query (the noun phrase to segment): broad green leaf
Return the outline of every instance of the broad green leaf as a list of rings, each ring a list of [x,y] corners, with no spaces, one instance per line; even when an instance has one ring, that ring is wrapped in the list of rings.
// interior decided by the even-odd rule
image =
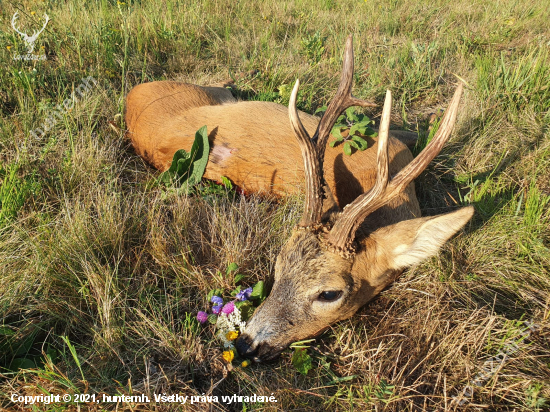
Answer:
[[[206,126],[202,126],[196,133],[190,154],[183,149],[178,150],[174,155],[170,168],[159,177],[160,181],[168,185],[174,183],[181,185],[184,191],[189,192],[190,188],[200,182],[204,173],[208,161],[209,145]]]
[[[356,123],[352,125],[349,131],[349,136],[353,136],[360,126],[360,124],[358,123]]]
[[[194,185],[200,182],[205,171],[208,160],[209,150],[210,149],[209,144],[207,130],[207,126],[205,125],[198,130],[195,135],[195,139],[191,151],[191,163],[189,173],[189,184]]]
[[[240,301],[235,303],[235,306],[240,310],[241,314],[241,319],[245,321],[247,321],[252,315],[255,309],[252,303],[248,300],[246,301]]]
[[[359,136],[355,135],[356,136],[352,136],[352,141],[356,143],[357,145],[358,146],[354,146],[359,150],[363,151],[368,148],[368,145],[367,141]]]
[[[266,293],[265,286],[263,281],[259,281],[253,286],[253,290],[250,296],[251,299],[259,299],[261,303],[266,297]]]
[[[353,107],[349,107],[351,108],[346,109],[345,114],[346,112],[346,117],[350,120],[355,122],[358,121],[358,118],[354,111]]]
[[[36,367],[35,362],[29,359],[25,358],[15,358],[10,364],[9,369],[13,371],[17,371],[21,369],[31,369]]]
[[[339,141],[341,141],[344,139],[341,133],[341,131],[339,127],[335,127],[331,130],[331,134]]]
[[[234,282],[235,284],[239,282],[245,278],[245,275],[241,274],[236,274],[234,278]]]
[[[295,350],[292,357],[292,363],[297,370],[303,375],[305,376],[312,367],[312,361],[311,357],[304,348],[300,348]]]
[[[189,159],[190,155],[184,149],[180,149],[174,153],[173,159],[170,168],[166,171],[160,175],[159,180],[163,183],[167,185],[171,184],[178,179],[178,169],[182,167],[182,163]]]
[[[313,113],[315,114],[319,113],[323,113],[326,112],[327,108],[326,104],[325,106],[320,107]]]
[[[368,124],[365,123],[366,122],[356,123],[356,131],[364,135],[366,131],[369,127],[368,128]]]
[[[232,272],[237,271],[239,267],[236,263],[233,262],[229,264],[227,268],[226,273],[229,274]]]
[[[351,156],[352,153],[350,144],[349,142],[345,142],[344,145],[343,150],[346,155]]]
[[[216,324],[217,322],[217,315],[213,314],[209,314],[207,319],[210,324]]]
[[[351,146],[357,149],[358,150],[360,150],[360,147],[357,142],[356,142],[352,140],[351,140],[347,142]]]
[[[336,122],[338,123],[342,123],[346,117],[345,115],[341,115],[337,118]]]

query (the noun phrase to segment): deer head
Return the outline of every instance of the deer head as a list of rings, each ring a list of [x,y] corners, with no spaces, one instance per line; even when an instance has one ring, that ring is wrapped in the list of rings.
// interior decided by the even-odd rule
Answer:
[[[16,26],[16,21],[18,17],[18,12],[16,12],[13,17],[11,23],[13,28],[16,32],[22,36],[24,41],[27,46],[28,50],[27,49],[28,55],[32,53],[34,49],[34,44],[38,37],[44,30],[49,22],[49,18],[47,14],[44,14],[45,18],[45,22],[42,28],[38,31],[34,31],[32,36],[29,36],[24,32],[19,31]]]
[[[377,146],[377,178],[371,190],[361,195],[341,211],[322,214],[331,198],[323,179],[323,163],[325,148],[331,130],[341,112],[351,106],[375,106],[371,103],[351,96],[353,69],[353,49],[351,36],[347,38],[341,82],[312,139],[299,119],[296,103],[299,81],[295,85],[289,103],[289,115],[292,128],[300,146],[306,173],[306,196],[303,217],[277,257],[274,276],[274,285],[270,295],[256,311],[236,344],[239,354],[261,361],[273,359],[292,342],[317,335],[333,323],[350,317],[363,305],[387,286],[406,268],[436,254],[440,247],[470,219],[474,208],[468,207],[443,215],[406,220],[383,227],[371,232],[362,225],[369,216],[399,196],[439,152],[449,137],[456,118],[463,85],[459,85],[433,139],[417,157],[391,179],[389,175],[388,140],[392,94],[387,91],[381,119]],[[381,214],[373,214],[372,218],[381,219]]]

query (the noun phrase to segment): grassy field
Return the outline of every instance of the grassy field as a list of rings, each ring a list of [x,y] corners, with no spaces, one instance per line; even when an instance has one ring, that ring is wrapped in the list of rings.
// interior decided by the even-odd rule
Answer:
[[[252,0],[167,1],[4,1],[0,3],[0,409],[19,410],[24,405],[10,402],[11,394],[75,393],[217,395],[272,395],[278,402],[199,405],[122,403],[117,410],[444,411],[448,410],[541,411],[550,409],[550,59],[550,9],[544,2],[440,0],[338,0],[257,2]],[[326,103],[336,90],[345,38],[353,32],[356,61],[354,95],[381,102],[387,87],[394,92],[393,127],[428,134],[428,115],[446,107],[459,77],[467,82],[458,121],[450,143],[415,182],[423,214],[436,214],[473,203],[477,212],[463,232],[447,243],[439,255],[410,270],[353,318],[334,325],[310,349],[314,368],[304,377],[292,366],[290,351],[277,362],[227,370],[220,357],[221,347],[211,328],[200,326],[194,316],[207,305],[206,294],[213,288],[233,289],[233,277],[216,276],[231,263],[238,263],[246,286],[269,276],[276,254],[300,215],[300,199],[277,202],[204,190],[202,195],[184,197],[156,183],[159,173],[136,156],[130,144],[107,123],[124,110],[124,97],[133,86],[151,80],[171,79],[206,85],[234,77],[239,98],[287,103],[289,87],[298,76],[302,82],[301,109],[311,112]],[[26,53],[25,44],[9,23],[17,11],[20,30],[29,32],[42,26],[44,12],[52,19],[35,44],[34,54],[47,56],[43,61],[14,60],[13,56]],[[90,75],[95,81],[70,110],[57,110]],[[33,410],[78,410],[77,404],[35,405]],[[43,136],[30,134],[54,114],[51,128]],[[81,410],[115,409],[116,404],[78,405]],[[377,120],[378,109],[367,113]]]

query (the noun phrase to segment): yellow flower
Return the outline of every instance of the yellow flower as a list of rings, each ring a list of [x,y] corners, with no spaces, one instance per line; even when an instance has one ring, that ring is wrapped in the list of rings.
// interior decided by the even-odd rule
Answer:
[[[244,361],[243,361],[241,365],[243,368],[248,366],[250,365],[250,361],[246,360]]]
[[[11,50],[12,46],[7,46],[7,49],[10,50]]]
[[[224,351],[222,355],[222,357],[227,363],[231,363],[234,358],[234,354],[233,351]]]
[[[37,12],[33,11],[32,10],[31,15],[35,15],[36,13]]]
[[[236,339],[238,337],[239,333],[236,331],[231,331],[226,334],[226,338],[228,341],[232,341]]]

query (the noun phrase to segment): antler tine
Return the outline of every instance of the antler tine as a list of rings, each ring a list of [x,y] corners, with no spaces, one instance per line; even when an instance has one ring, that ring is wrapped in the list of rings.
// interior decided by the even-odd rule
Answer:
[[[391,184],[396,190],[401,191],[405,189],[408,184],[418,176],[441,150],[443,146],[449,138],[456,120],[459,104],[463,91],[463,83],[460,82],[447,109],[436,134],[430,142],[417,157],[404,168],[392,179]]]
[[[370,211],[369,205],[376,201],[386,190],[389,180],[389,168],[388,145],[390,120],[392,101],[391,91],[387,90],[380,125],[378,136],[377,165],[377,176],[375,184],[369,191],[347,206],[346,207],[330,232],[328,238],[328,242],[338,251],[349,251],[354,237],[349,235],[351,233],[355,234],[355,232],[366,216]]]
[[[23,35],[27,35],[26,34],[18,30],[15,24],[18,17],[18,12],[15,12],[13,18],[12,16],[12,21],[11,21],[13,29],[19,34],[25,36]]]
[[[372,189],[358,198],[346,207],[332,229],[328,236],[328,242],[336,251],[346,254],[351,251],[351,246],[355,236],[355,232],[367,216],[382,206],[388,203],[401,193],[406,188],[408,184],[420,174],[440,151],[444,144],[449,138],[457,116],[458,108],[463,89],[462,83],[460,83],[443,118],[438,131],[432,140],[419,155],[404,168],[381,190],[379,186],[380,174],[380,146],[378,153],[378,169],[377,181]],[[379,135],[382,139],[382,123]],[[389,117],[386,121],[389,127]],[[383,110],[386,111],[386,103]],[[387,132],[384,126],[384,134]]]
[[[320,159],[323,160],[326,146],[331,130],[337,119],[344,110],[351,106],[372,107],[378,106],[374,103],[355,98],[351,93],[354,70],[353,35],[349,35],[346,41],[343,66],[340,83],[336,94],[330,103],[318,126],[317,130],[312,139],[317,146]]]
[[[322,213],[322,170],[316,148],[304,126],[300,120],[296,106],[296,102],[299,85],[299,80],[297,80],[293,89],[289,102],[289,115],[291,126],[298,141],[301,151],[304,163],[306,183],[306,195],[304,212],[299,225],[304,227],[308,227],[320,221]]]

